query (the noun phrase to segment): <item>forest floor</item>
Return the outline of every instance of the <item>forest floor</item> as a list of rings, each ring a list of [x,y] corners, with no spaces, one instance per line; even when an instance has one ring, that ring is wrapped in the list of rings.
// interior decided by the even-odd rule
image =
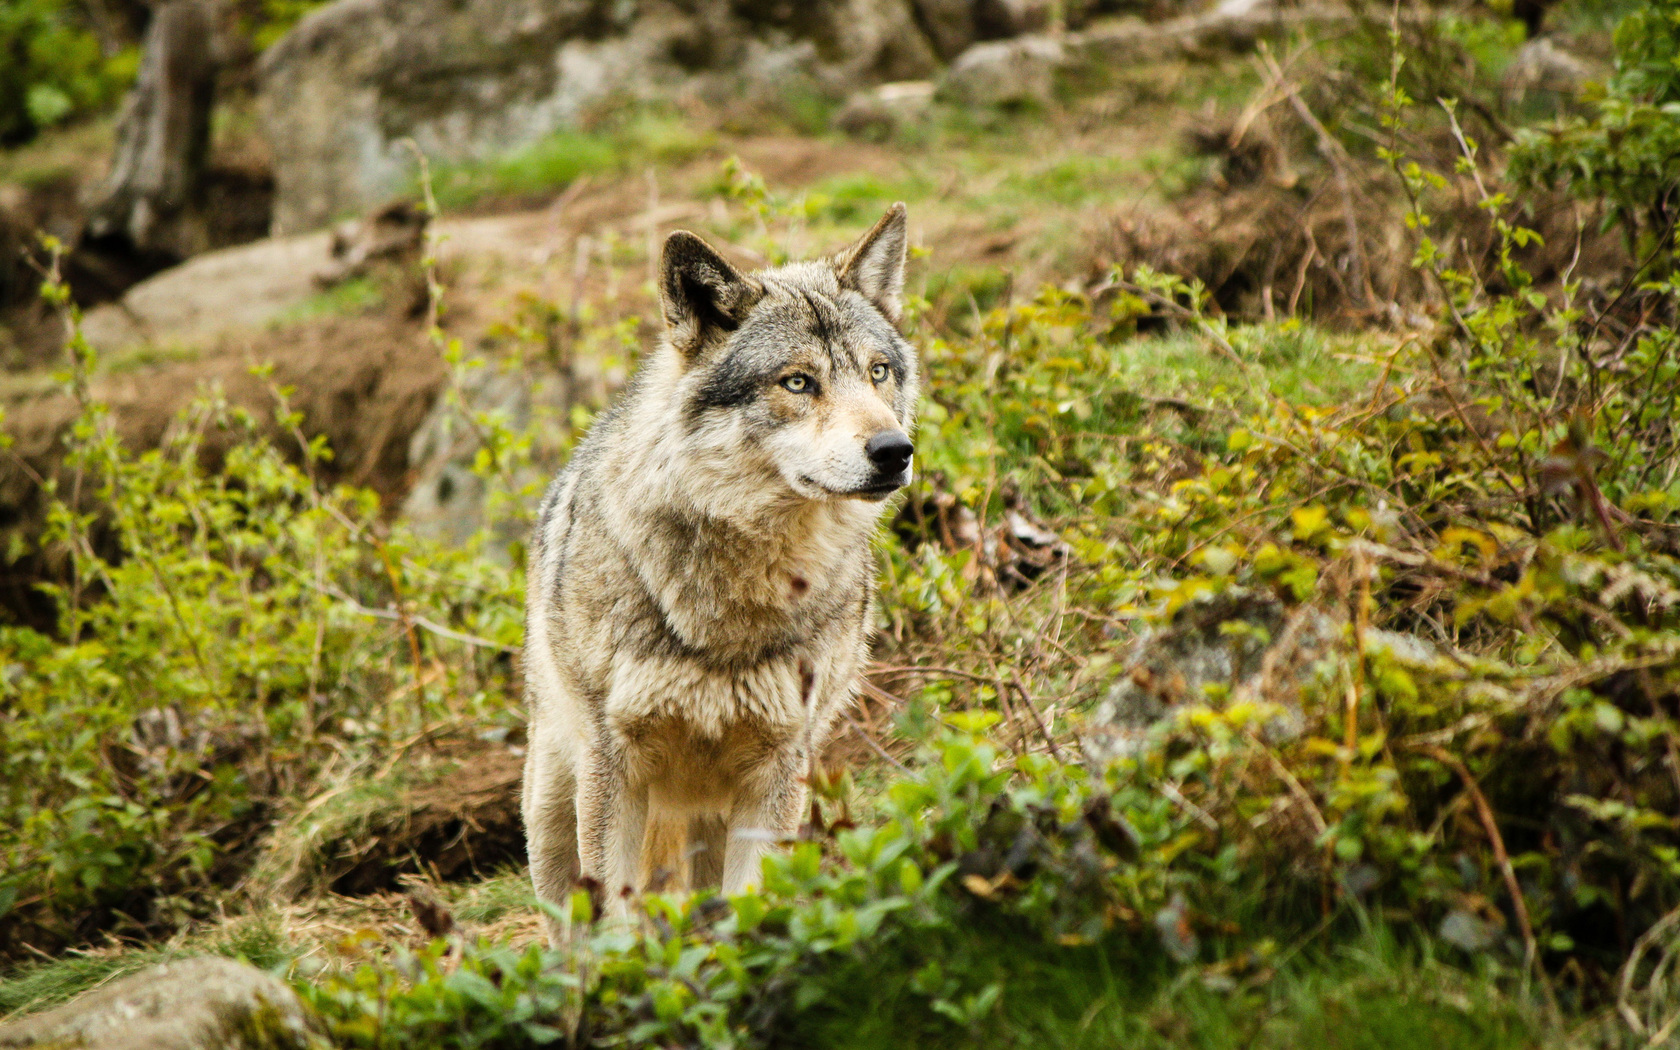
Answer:
[[[1491,393],[1459,360],[1444,305],[1414,267],[1403,180],[1376,153],[1382,53],[1337,39],[1283,41],[1261,55],[1155,61],[1068,86],[1047,106],[978,114],[944,104],[859,140],[792,108],[773,134],[637,107],[506,157],[434,169],[437,302],[416,252],[327,285],[328,234],[272,238],[197,258],[86,314],[93,370],[63,385],[56,312],[14,315],[0,397],[12,452],[0,482],[20,548],[10,587],[54,581],[77,614],[4,634],[15,723],[12,876],[0,880],[0,1020],[45,1008],[162,959],[212,952],[283,974],[330,1022],[338,1046],[572,1045],[1406,1047],[1654,1046],[1680,1005],[1667,970],[1677,898],[1673,587],[1672,483],[1620,458],[1571,503],[1522,464],[1561,455],[1576,377],[1537,368]],[[639,935],[605,930],[568,958],[543,955],[518,818],[520,535],[540,485],[659,331],[652,270],[664,234],[692,228],[746,267],[838,249],[898,200],[911,212],[910,329],[929,367],[919,482],[882,538],[883,613],[867,685],[824,756],[812,823],[753,903],[655,902]],[[1517,253],[1553,310],[1579,273],[1602,285],[1584,300],[1616,326],[1627,251],[1577,206],[1536,195],[1524,217],[1547,237]],[[457,455],[483,483],[482,532],[457,545],[412,535],[398,510],[421,479],[414,438],[441,409],[457,412]],[[0,161],[0,177],[25,181],[96,156],[109,137],[83,126]],[[1462,168],[1433,201],[1474,267],[1499,251]],[[1453,30],[1471,90],[1499,81],[1502,22]],[[112,476],[109,519],[61,514],[77,462]],[[1608,53],[1606,25],[1582,3],[1558,16],[1589,62]],[[1406,145],[1447,174],[1457,147],[1436,113]],[[1556,382],[1531,434],[1498,413],[1546,384]],[[1574,103],[1542,95],[1501,103],[1506,120],[1538,120]],[[484,393],[487,374],[539,392],[512,412]],[[1476,309],[1512,298],[1490,277]],[[1593,483],[1623,516],[1592,515]]]

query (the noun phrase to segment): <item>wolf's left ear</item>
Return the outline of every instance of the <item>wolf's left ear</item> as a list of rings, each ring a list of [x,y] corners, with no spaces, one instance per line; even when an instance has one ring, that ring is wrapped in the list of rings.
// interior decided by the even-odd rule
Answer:
[[[878,223],[853,246],[836,258],[835,265],[841,286],[856,291],[875,304],[894,325],[900,322],[907,246],[906,209],[904,203],[895,203]]]
[[[675,231],[667,238],[662,252],[660,290],[662,305],[672,344],[685,355],[692,355],[709,341],[738,328],[764,292],[760,284],[735,269],[701,238],[686,231]]]

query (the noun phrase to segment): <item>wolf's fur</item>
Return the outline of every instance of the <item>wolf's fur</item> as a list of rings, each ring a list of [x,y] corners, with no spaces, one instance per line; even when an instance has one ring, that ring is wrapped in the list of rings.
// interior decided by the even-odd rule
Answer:
[[[805,806],[807,769],[842,707],[851,700],[871,629],[874,582],[870,540],[887,496],[906,481],[919,369],[913,349],[898,332],[906,238],[903,205],[896,205],[864,238],[841,256],[742,275],[691,233],[673,233],[664,247],[660,285],[667,332],[613,409],[599,419],[543,500],[530,549],[525,666],[531,721],[523,803],[533,880],[540,899],[562,902],[580,874],[599,881],[614,912],[624,914],[628,894],[652,887],[684,888],[708,876],[730,894],[751,886],[766,848],[795,831]]]

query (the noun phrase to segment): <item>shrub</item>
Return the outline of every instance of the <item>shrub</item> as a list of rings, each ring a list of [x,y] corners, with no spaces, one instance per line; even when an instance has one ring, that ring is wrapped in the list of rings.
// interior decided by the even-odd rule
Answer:
[[[1521,184],[1564,185],[1578,198],[1604,201],[1607,206],[1606,222],[1621,222],[1642,256],[1653,250],[1672,251],[1661,239],[1671,236],[1680,200],[1680,4],[1672,0],[1653,0],[1632,9],[1615,30],[1615,66],[1590,117],[1521,132],[1512,153],[1512,174]]]
[[[0,951],[80,941],[117,922],[141,931],[167,930],[209,906],[209,890],[236,882],[278,805],[307,788],[324,761],[363,760],[422,732],[440,718],[498,710],[507,670],[497,659],[518,636],[516,584],[510,571],[472,548],[450,551],[429,547],[385,526],[372,493],[348,488],[322,492],[311,468],[331,451],[304,437],[281,389],[275,391],[278,421],[297,439],[293,459],[257,435],[256,420],[207,393],[154,450],[136,454],[123,449],[85,386],[94,354],[77,336],[67,390],[82,401],[62,478],[47,483],[52,512],[44,543],[63,552],[68,578],[48,587],[61,612],[54,635],[19,627],[0,628],[7,671],[0,688]],[[211,436],[225,437],[228,449],[212,470],[204,447]],[[48,295],[74,314],[62,284],[51,283]],[[445,662],[438,655],[459,646],[469,655]]]
[[[25,142],[42,129],[113,104],[130,83],[138,69],[138,50],[131,42],[113,54],[107,54],[79,6],[64,0],[15,0],[0,8],[0,147]]]

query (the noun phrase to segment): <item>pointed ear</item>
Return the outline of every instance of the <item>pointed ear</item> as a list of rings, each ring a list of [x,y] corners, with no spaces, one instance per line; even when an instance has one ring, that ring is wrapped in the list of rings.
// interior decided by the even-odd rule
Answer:
[[[880,221],[853,246],[836,258],[835,265],[841,287],[857,291],[875,304],[888,319],[896,325],[902,315],[902,297],[907,246],[906,209],[904,203],[895,203]]]
[[[692,355],[710,341],[736,329],[762,294],[762,287],[754,280],[741,274],[699,237],[686,231],[676,231],[666,239],[662,253],[660,285],[661,301],[672,344],[685,355]]]

